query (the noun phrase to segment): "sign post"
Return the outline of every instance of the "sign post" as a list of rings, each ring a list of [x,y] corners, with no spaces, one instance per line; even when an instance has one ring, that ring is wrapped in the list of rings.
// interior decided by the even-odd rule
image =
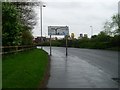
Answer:
[[[51,50],[51,34],[50,37],[50,57],[52,55]]]
[[[67,44],[67,42],[68,38],[66,34],[65,38],[66,36],[66,57],[68,55]]]

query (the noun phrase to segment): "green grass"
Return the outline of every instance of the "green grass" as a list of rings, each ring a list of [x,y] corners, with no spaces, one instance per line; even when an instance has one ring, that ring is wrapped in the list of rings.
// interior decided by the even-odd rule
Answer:
[[[3,88],[38,88],[40,86],[40,82],[43,78],[47,67],[48,61],[48,55],[45,51],[38,49],[35,49],[27,51],[23,52],[20,52],[16,54],[11,54],[3,56],[2,64],[2,68],[3,72],[2,73],[3,77],[1,78],[3,78],[2,82],[3,86]]]

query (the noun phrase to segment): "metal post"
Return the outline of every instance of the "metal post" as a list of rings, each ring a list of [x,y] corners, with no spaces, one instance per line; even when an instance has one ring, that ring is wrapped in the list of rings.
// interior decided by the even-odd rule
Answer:
[[[52,55],[51,50],[51,34],[50,37],[50,57]]]
[[[42,43],[42,5],[40,5],[40,15],[41,19],[40,17],[41,21],[40,19],[41,27],[41,45]],[[42,45],[41,48],[42,50]]]
[[[68,55],[67,44],[67,34],[66,37],[66,57]]]

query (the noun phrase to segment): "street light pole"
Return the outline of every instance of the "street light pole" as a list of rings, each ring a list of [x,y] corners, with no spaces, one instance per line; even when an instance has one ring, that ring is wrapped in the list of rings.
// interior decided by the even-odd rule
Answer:
[[[42,37],[42,7],[47,7],[45,5],[41,4],[40,7],[40,17],[41,21],[40,19],[41,27],[41,44],[43,40]],[[42,45],[41,48],[42,50]]]

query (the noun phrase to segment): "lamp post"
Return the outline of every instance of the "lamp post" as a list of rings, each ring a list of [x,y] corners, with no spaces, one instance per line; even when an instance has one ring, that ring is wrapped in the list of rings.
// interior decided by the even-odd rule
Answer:
[[[93,27],[91,26],[90,25],[91,29],[91,37],[92,39],[93,31]]]
[[[41,21],[40,19],[41,27],[41,44],[43,40],[42,39],[42,7],[46,7],[46,5],[41,4],[40,7],[40,15],[41,19],[40,17]],[[42,45],[41,48],[42,50]]]

